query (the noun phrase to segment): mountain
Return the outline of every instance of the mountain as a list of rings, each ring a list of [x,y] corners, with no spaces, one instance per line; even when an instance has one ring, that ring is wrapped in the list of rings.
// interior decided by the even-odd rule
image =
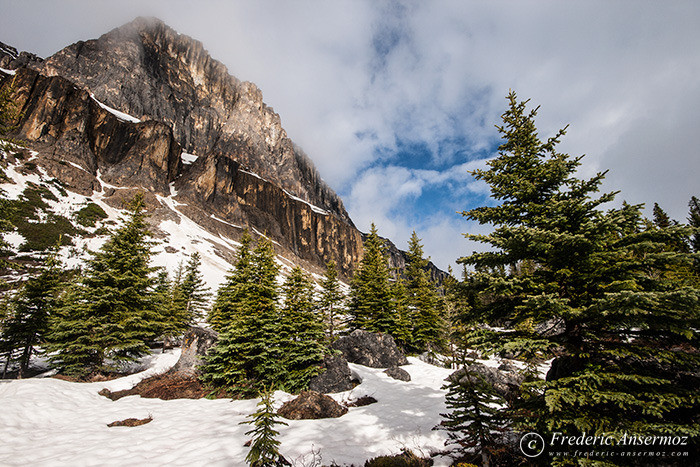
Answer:
[[[102,201],[116,208],[137,189],[146,189],[155,228],[166,241],[171,234],[161,225],[165,220],[190,221],[216,238],[237,240],[245,227],[274,241],[279,254],[318,272],[328,260],[335,260],[346,277],[362,256],[362,236],[350,219],[339,196],[323,181],[310,159],[288,137],[277,114],[263,102],[262,93],[254,84],[233,78],[223,64],[211,58],[200,42],[176,32],[156,18],[139,18],[96,39],[72,44],[44,60],[3,45],[0,49],[0,63],[17,70],[3,80],[4,86],[14,82],[14,95],[23,112],[17,136],[38,153],[35,163],[70,190],[88,197],[102,192]],[[392,262],[402,268],[403,253],[392,247]],[[224,242],[215,249],[222,255],[230,258],[230,247]]]

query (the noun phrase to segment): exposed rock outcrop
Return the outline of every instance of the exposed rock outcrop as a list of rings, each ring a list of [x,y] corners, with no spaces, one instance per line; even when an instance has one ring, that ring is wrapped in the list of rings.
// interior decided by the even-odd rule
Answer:
[[[328,393],[335,393],[349,390],[354,387],[353,377],[346,359],[341,355],[325,355],[323,363],[323,372],[310,380],[309,387],[310,390],[325,394]]]
[[[402,352],[397,346],[394,340],[390,335],[381,333],[373,333],[362,330],[355,330],[351,334],[342,337],[332,344],[332,348],[341,352],[348,362],[376,368],[388,368],[408,364],[408,361]]]
[[[295,147],[282,127],[279,115],[263,102],[262,93],[253,83],[241,81],[230,75],[224,65],[211,57],[200,42],[176,32],[156,18],[139,18],[94,40],[81,41],[67,47],[35,66],[45,74],[64,76],[92,93],[103,103],[139,118],[161,121],[172,127],[176,139],[186,152],[202,156],[210,154],[231,157],[269,181],[299,197],[336,214],[347,222],[351,222],[340,199],[321,179],[313,165],[302,151]]]
[[[465,383],[469,375],[481,378],[487,383],[494,388],[495,392],[508,401],[514,400],[517,396],[520,386],[524,381],[525,377],[520,373],[516,371],[504,371],[478,363],[474,363],[465,367],[461,368],[448,376],[447,381]]]
[[[198,375],[199,373],[197,366],[202,363],[202,358],[207,352],[218,340],[218,333],[215,331],[195,326],[190,326],[184,335],[182,344],[180,357],[174,366],[167,372],[170,374],[177,374],[191,376]]]
[[[348,409],[337,402],[329,396],[313,391],[303,391],[299,396],[291,401],[284,403],[277,413],[282,417],[293,420],[331,418],[337,418],[347,413]]]
[[[405,370],[401,368],[397,367],[392,367],[385,370],[384,373],[394,379],[402,381],[407,382],[411,381],[411,377],[409,373]]]
[[[164,194],[169,192],[169,183],[174,180],[180,169],[180,148],[168,126],[154,121],[135,123],[125,122],[101,106],[85,91],[79,89],[63,77],[47,77],[26,68],[20,68],[13,77],[3,80],[2,85],[13,85],[15,101],[21,109],[22,115],[19,125],[19,138],[40,144],[56,163],[48,165],[47,169],[53,169],[57,178],[80,192],[100,187],[96,177],[99,171],[103,180],[114,185],[142,187],[146,190]]]

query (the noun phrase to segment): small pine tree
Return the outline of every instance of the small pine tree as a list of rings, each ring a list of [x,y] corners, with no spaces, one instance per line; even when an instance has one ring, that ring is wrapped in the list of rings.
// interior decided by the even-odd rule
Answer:
[[[283,346],[283,359],[285,375],[284,380],[284,387],[287,391],[296,392],[306,389],[311,378],[320,372],[323,357],[327,350],[324,344],[323,324],[320,317],[315,310],[315,303],[313,299],[313,285],[300,267],[296,266],[292,270],[283,287],[285,295],[285,302],[281,315]]]
[[[412,320],[411,311],[409,307],[409,299],[404,279],[397,273],[395,281],[391,285],[391,293],[392,305],[396,318],[396,322],[395,329],[392,335],[397,343],[399,345],[405,349],[411,348],[410,344],[412,340]]]
[[[359,266],[352,279],[349,312],[351,329],[363,329],[374,332],[382,332],[395,336],[397,329],[397,317],[392,301],[392,297],[389,279],[389,269],[383,240],[378,236],[376,226],[372,223],[370,232],[364,243],[364,255]]]
[[[655,225],[659,228],[666,228],[671,226],[672,222],[670,218],[666,212],[657,204],[659,203],[654,203],[653,210],[653,221]]]
[[[147,342],[160,335],[164,329],[164,318],[154,300],[153,289],[155,285],[154,268],[150,267],[151,245],[142,195],[137,195],[130,204],[128,216],[123,225],[114,232],[103,247],[87,262],[86,270],[77,283],[70,287],[56,315],[51,319],[47,342],[48,349],[55,353],[49,358],[66,373],[84,376],[92,373],[112,370],[112,362],[131,361],[148,352]]]
[[[481,465],[486,466],[491,465],[492,457],[509,424],[502,408],[506,405],[506,401],[498,394],[490,383],[481,375],[465,366],[461,371],[454,374],[444,389],[448,390],[446,397],[446,405],[450,412],[439,415],[445,419],[435,429],[448,431],[448,439],[445,443],[446,446],[454,446],[452,450],[460,460],[466,458],[472,462],[481,457]]]
[[[277,419],[272,400],[272,390],[265,390],[260,393],[261,400],[257,405],[258,409],[250,416],[250,420],[240,423],[253,425],[253,429],[244,434],[253,436],[248,454],[245,459],[249,466],[254,467],[270,467],[291,465],[279,452],[280,441],[275,438],[280,434],[274,427],[276,425],[286,425],[288,424]]]
[[[693,252],[700,253],[700,201],[697,197],[693,196],[689,202],[689,210],[688,223],[690,227],[696,229],[691,238],[690,244]],[[698,270],[700,271],[700,267]]]
[[[328,341],[333,342],[338,332],[342,332],[343,328],[343,322],[341,319],[342,303],[344,299],[344,295],[340,289],[336,262],[332,260],[327,263],[326,271],[322,283],[322,290],[319,304],[324,313],[327,330]]]

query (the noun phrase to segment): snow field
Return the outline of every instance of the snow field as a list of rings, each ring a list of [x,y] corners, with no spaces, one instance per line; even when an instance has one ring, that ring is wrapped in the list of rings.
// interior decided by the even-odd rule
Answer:
[[[132,465],[243,466],[248,450],[243,444],[250,438],[244,434],[251,425],[241,425],[255,409],[257,400],[179,400],[167,401],[130,396],[114,402],[97,394],[103,387],[113,391],[130,388],[143,378],[166,371],[180,357],[178,350],[148,357],[149,370],[108,382],[75,383],[49,378],[3,381],[0,386],[0,466]],[[444,448],[445,432],[431,430],[440,422],[440,413],[445,411],[443,384],[451,370],[433,366],[409,357],[410,364],[402,367],[412,375],[412,382],[397,381],[383,374],[383,370],[350,364],[352,370],[363,382],[353,390],[332,395],[337,400],[346,402],[369,394],[379,402],[363,407],[350,408],[348,414],[336,419],[286,421],[289,426],[279,426],[282,455],[299,465],[310,460],[312,449],[320,453],[323,464],[361,465],[370,457],[398,453],[404,447],[422,455]],[[107,423],[128,418],[145,418],[152,415],[154,421],[138,427],[107,427]],[[276,407],[295,396],[277,390],[275,394]],[[449,460],[438,458],[435,465],[449,465]]]

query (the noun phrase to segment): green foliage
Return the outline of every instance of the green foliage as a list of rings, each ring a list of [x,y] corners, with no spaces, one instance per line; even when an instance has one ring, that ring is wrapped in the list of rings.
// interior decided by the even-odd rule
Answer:
[[[378,235],[376,227],[372,224],[370,233],[364,243],[364,256],[352,279],[349,308],[350,320],[350,327],[354,329],[363,329],[373,332],[382,332],[397,337],[398,319],[392,297],[392,293],[389,281],[389,270],[383,241]]]
[[[217,292],[217,296],[208,317],[208,321],[212,328],[220,332],[238,316],[250,314],[250,302],[247,298],[254,295],[253,270],[251,247],[252,239],[246,229],[241,239],[241,245],[237,254],[237,259],[233,269],[227,277],[225,282]]]
[[[220,288],[213,314],[221,333],[216,345],[211,350],[201,368],[203,381],[214,389],[220,389],[233,394],[254,395],[264,388],[276,384],[285,384],[287,376],[283,361],[285,340],[282,334],[283,328],[277,304],[277,290],[276,277],[279,269],[274,260],[274,251],[270,242],[262,238],[252,253],[239,251],[239,260],[234,271],[229,276],[229,281]],[[249,239],[241,245],[241,250],[249,247]],[[247,277],[246,283],[238,282],[242,277]]]
[[[165,326],[154,293],[155,280],[153,276],[154,268],[150,267],[151,247],[146,221],[142,196],[137,195],[131,203],[128,217],[122,226],[115,231],[104,246],[97,252],[93,253],[80,279],[69,289],[58,312],[51,320],[51,328],[47,337],[49,350],[55,352],[50,358],[66,373],[80,376],[111,370],[114,363],[133,360],[149,351],[146,343],[161,334]]]
[[[108,217],[105,211],[98,205],[94,203],[90,202],[76,213],[76,221],[81,225],[88,227],[95,227],[97,222]]]
[[[286,425],[288,424],[276,418],[276,413],[273,407],[272,394],[272,390],[266,390],[261,392],[260,396],[261,400],[257,405],[258,409],[250,416],[250,420],[240,423],[253,425],[253,429],[247,432],[246,435],[253,435],[250,448],[245,460],[252,467],[271,467],[281,465],[290,465],[279,452],[280,441],[275,438],[280,434],[274,427],[276,425]]]
[[[204,312],[208,305],[209,290],[204,281],[201,271],[201,258],[200,253],[196,252],[191,255],[189,260],[179,274],[173,286],[173,302],[178,309],[179,315],[182,316],[184,326],[193,324],[204,316]]]
[[[7,319],[2,322],[0,340],[2,352],[12,355],[16,350],[20,351],[19,362],[19,375],[20,379],[27,372],[32,354],[36,353],[36,346],[41,345],[48,330],[48,323],[51,316],[56,310],[64,275],[57,257],[57,249],[52,249],[48,254],[42,265],[38,275],[27,280],[9,302]]]
[[[44,186],[29,184],[18,200],[3,200],[0,215],[7,224],[15,227],[18,233],[26,239],[18,249],[23,252],[30,251],[45,251],[58,244],[62,246],[71,244],[70,236],[74,235],[78,232],[69,220],[62,216],[49,212],[49,207],[45,200],[57,200],[52,192]]]
[[[443,303],[438,294],[436,285],[430,278],[427,270],[429,261],[423,257],[423,248],[417,235],[414,230],[409,241],[408,258],[405,274],[407,278],[407,288],[408,302],[410,306],[412,327],[410,346],[414,351],[421,352],[428,350],[442,350],[445,345],[445,328]]]
[[[324,336],[322,320],[320,315],[316,313],[313,297],[313,284],[299,266],[293,268],[283,287],[285,295],[285,302],[281,314],[282,334],[283,342],[284,384],[285,389],[292,392],[298,392],[307,388],[310,379],[320,373],[323,357],[327,350],[324,344]]]
[[[503,435],[507,429],[509,421],[503,409],[506,405],[506,401],[498,394],[490,383],[482,375],[464,366],[459,378],[453,378],[445,387],[448,391],[446,398],[446,405],[449,412],[440,415],[445,419],[435,429],[447,431],[448,439],[445,443],[447,447],[452,446],[451,450],[463,456],[472,456],[475,461],[479,456],[485,465],[489,465],[489,461],[498,449],[498,445],[502,443]]]
[[[326,271],[321,285],[322,289],[319,305],[324,314],[328,339],[330,342],[334,341],[338,332],[342,332],[344,323],[341,319],[342,304],[345,298],[340,288],[336,263],[332,259],[327,265]]]
[[[506,346],[532,363],[548,355],[556,345],[559,353],[547,378],[529,400],[530,413],[519,420],[523,429],[538,427],[572,433],[631,432],[639,434],[682,433],[700,437],[700,429],[694,416],[700,409],[696,388],[683,375],[700,367],[697,331],[700,327],[700,291],[692,280],[681,279],[677,271],[690,269],[698,256],[673,246],[687,242],[693,230],[681,225],[651,226],[642,217],[639,206],[627,205],[604,212],[600,206],[614,198],[615,193],[597,194],[605,173],[599,173],[587,181],[574,177],[581,160],[556,151],[556,147],[565,129],[543,142],[539,139],[534,122],[537,110],[526,111],[527,102],[519,102],[512,92],[500,131],[505,141],[499,148],[499,156],[487,162],[488,168],[473,172],[475,177],[488,183],[499,205],[477,208],[463,213],[468,219],[495,226],[491,234],[466,236],[492,246],[492,251],[473,254],[459,261],[476,268],[467,285],[474,300],[469,312],[474,322],[494,323],[507,318],[515,331],[486,338],[494,345]],[[552,333],[544,331],[559,323],[561,331]]]
[[[306,388],[310,379],[320,371],[320,365],[325,351],[322,318],[316,313],[312,284],[300,268],[294,268],[283,286],[286,298],[282,309],[277,304],[278,294],[276,278],[279,271],[274,259],[274,251],[268,239],[260,239],[253,251],[239,251],[239,261],[229,277],[228,283],[224,284],[219,291],[215,310],[212,314],[217,320],[221,334],[219,340],[205,360],[202,370],[202,380],[214,389],[226,391],[235,395],[253,395],[273,384],[288,391],[296,392]],[[241,245],[241,250],[249,248],[250,237]],[[247,277],[245,283],[239,282],[240,277]]]

